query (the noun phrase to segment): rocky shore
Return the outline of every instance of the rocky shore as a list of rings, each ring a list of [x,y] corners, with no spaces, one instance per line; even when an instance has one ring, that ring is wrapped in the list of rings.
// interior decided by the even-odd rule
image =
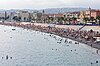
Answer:
[[[48,33],[57,35],[63,37],[71,39],[76,41],[75,44],[83,43],[95,48],[100,49],[100,42],[99,40],[98,42],[98,37],[100,41],[100,33],[99,31],[97,31],[91,30],[93,29],[86,31],[88,30],[76,30],[69,27],[67,28],[63,28],[55,27],[55,25],[52,26],[48,25],[44,26],[40,24],[38,25],[37,25],[33,23],[18,23],[14,22],[16,23],[7,22],[3,23],[0,23],[2,25],[12,26],[25,28],[26,29],[30,29],[34,30]]]

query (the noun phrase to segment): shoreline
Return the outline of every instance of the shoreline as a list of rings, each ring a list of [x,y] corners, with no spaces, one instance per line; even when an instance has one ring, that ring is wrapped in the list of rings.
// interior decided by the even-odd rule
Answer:
[[[77,42],[77,45],[78,43],[82,43],[97,49],[96,48],[100,50],[100,42],[97,44],[95,42],[87,41],[85,39],[82,39],[79,37],[76,38],[76,36],[74,37],[69,34],[67,36],[66,32],[64,34],[62,30],[64,30],[64,28],[58,28],[58,27],[49,28],[48,25],[42,25],[37,23],[39,25],[37,25],[33,23],[26,23],[26,24],[25,23],[9,23],[8,21],[7,23],[0,23],[0,25],[6,25],[6,26],[15,26],[15,27],[21,27],[21,28],[25,28],[25,29],[32,29],[32,30],[36,30],[36,31],[45,32],[45,33],[50,33],[51,34],[57,35],[61,37],[67,38],[73,40]],[[74,30],[72,28],[70,30]],[[71,34],[74,35],[74,34]],[[59,31],[57,32],[57,31]],[[67,29],[67,28],[66,28]],[[61,31],[60,30],[61,30]],[[73,33],[73,32],[72,32]],[[76,35],[76,34],[75,34]]]

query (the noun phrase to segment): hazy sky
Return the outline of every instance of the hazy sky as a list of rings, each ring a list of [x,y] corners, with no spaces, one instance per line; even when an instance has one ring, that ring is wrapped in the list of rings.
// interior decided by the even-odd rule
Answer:
[[[93,8],[97,8],[100,9],[100,0],[0,0],[0,9],[36,9],[49,8],[53,8],[66,7],[83,7],[88,8],[89,6]]]

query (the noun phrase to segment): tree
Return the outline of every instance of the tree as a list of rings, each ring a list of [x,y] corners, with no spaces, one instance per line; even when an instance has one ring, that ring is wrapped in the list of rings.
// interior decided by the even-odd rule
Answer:
[[[13,20],[18,21],[18,19],[16,15],[15,17],[14,15]]]
[[[74,21],[74,24],[77,19],[76,17],[75,17],[70,18],[73,20],[71,21]]]
[[[89,19],[93,22],[95,20],[94,17],[92,17]]]
[[[68,18],[70,17],[66,18],[66,19],[69,23],[70,24],[71,24],[72,18]]]
[[[64,17],[58,17],[58,23],[60,21],[64,21]]]
[[[53,19],[55,18],[51,17],[51,21],[55,20]]]
[[[48,17],[49,22],[54,21],[54,18],[52,17]]]
[[[64,18],[65,17],[58,17],[57,20],[58,23],[59,21],[59,24],[63,24]]]
[[[63,19],[66,21],[68,21],[68,18]]]
[[[97,16],[96,19],[99,20],[98,26],[99,25],[100,27],[100,16]]]
[[[89,22],[89,18],[87,17],[84,18],[85,24],[87,23],[88,20]]]
[[[13,20],[18,21],[22,20],[21,19],[21,17],[15,16],[14,15]]]
[[[19,20],[17,21],[21,21],[21,17],[16,18]]]
[[[24,21],[26,21],[26,17],[24,17]]]
[[[78,19],[76,17],[72,17],[72,21],[73,19],[74,21]]]
[[[29,20],[30,23],[32,19],[32,18],[30,15]]]

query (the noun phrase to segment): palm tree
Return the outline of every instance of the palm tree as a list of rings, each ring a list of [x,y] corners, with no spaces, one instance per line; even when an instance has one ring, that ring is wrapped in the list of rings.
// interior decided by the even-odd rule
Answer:
[[[100,27],[100,16],[97,16],[96,19],[99,20],[98,26],[99,25]]]

